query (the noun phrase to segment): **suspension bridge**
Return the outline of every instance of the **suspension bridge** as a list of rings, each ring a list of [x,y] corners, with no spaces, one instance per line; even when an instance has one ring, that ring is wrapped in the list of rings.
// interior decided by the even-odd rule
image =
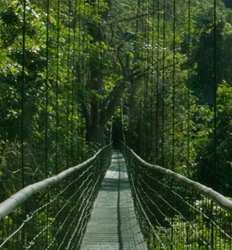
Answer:
[[[192,0],[185,1],[187,21],[187,32],[181,27],[180,36],[184,36],[185,56],[179,54],[177,31],[178,22],[177,17],[176,1],[145,1],[138,0],[135,7],[136,16],[125,16],[116,20],[112,13],[119,14],[128,8],[127,1],[112,1],[111,11],[106,15],[106,7],[100,0],[94,1],[44,1],[44,9],[43,14],[37,15],[29,7],[30,1],[22,0],[18,9],[22,28],[21,40],[17,46],[21,46],[20,68],[21,74],[17,79],[19,83],[20,114],[15,116],[18,132],[14,139],[19,142],[19,152],[15,160],[20,168],[15,175],[19,178],[15,182],[20,183],[21,188],[11,188],[9,197],[4,197],[0,204],[0,249],[9,250],[142,250],[232,250],[232,199],[208,186],[197,181],[188,175],[180,174],[176,166],[177,159],[175,151],[181,143],[181,151],[185,146],[187,169],[191,164],[191,100],[191,88],[185,84],[177,96],[177,81],[181,70],[185,71],[186,64],[191,63],[192,30],[191,15]],[[150,163],[132,149],[133,139],[128,143],[124,130],[123,89],[135,95],[126,95],[127,106],[133,111],[133,101],[140,89],[133,89],[137,83],[143,83],[142,101],[138,100],[136,112],[140,111],[138,124],[133,127],[128,126],[128,130],[140,130],[138,140],[143,153],[150,151],[153,157]],[[213,15],[212,20],[212,67],[214,71],[210,77],[215,85],[213,96],[213,137],[215,165],[220,172],[217,161],[217,99],[217,4],[216,0],[212,2]],[[28,62],[37,49],[37,44],[43,38],[38,38],[33,46],[29,47],[35,31],[27,27],[34,16],[41,16],[45,19],[36,26],[45,40],[42,50],[42,63],[45,71],[30,75],[33,68]],[[112,123],[110,130],[108,126],[117,110],[120,109],[122,131],[114,136],[122,140],[116,150],[112,145]],[[100,149],[88,159],[86,149],[92,134]],[[42,95],[43,105],[34,108],[35,115],[31,118],[27,108]],[[27,91],[27,84],[36,74],[42,77],[37,81],[43,83],[41,89],[29,86]],[[103,77],[105,68],[112,70],[117,63],[122,78],[114,75]],[[136,33],[123,31],[119,23],[135,21],[130,27]],[[110,81],[120,79],[107,97],[111,85],[104,88],[101,84],[105,81]],[[104,65],[105,54],[113,51],[112,66]],[[113,35],[107,45],[102,42],[106,35],[101,33],[103,28]],[[30,151],[39,147],[38,161],[43,160],[43,170]],[[67,65],[66,72],[61,66],[61,55],[64,55]],[[185,114],[186,124],[179,126],[179,122]],[[189,58],[180,67],[178,60],[183,60],[184,56]],[[183,141],[176,143],[179,134],[183,135]],[[181,116],[176,116],[177,104],[180,109]],[[95,14],[92,24],[86,20]],[[128,111],[127,117],[129,121],[133,114]],[[152,115],[146,113],[150,104]],[[187,102],[184,107],[179,104],[182,100]],[[174,35],[167,38],[167,32]],[[185,72],[189,79],[191,72]],[[42,174],[35,176],[42,169]],[[153,93],[148,96],[149,89]],[[119,46],[113,47],[113,42]],[[84,155],[78,155],[86,150]],[[107,130],[106,135],[102,131]],[[27,172],[36,171],[32,174]]]
[[[0,249],[81,249],[85,250],[112,249],[165,249],[219,249],[223,250],[232,248],[232,201],[212,189],[165,168],[147,163],[132,150],[125,145],[122,151],[124,156],[119,152],[111,150],[111,146],[107,146],[98,152],[91,158],[77,166],[68,169],[54,176],[28,186],[18,192],[0,204],[0,215],[2,231]],[[34,204],[34,210],[29,210],[28,204]]]

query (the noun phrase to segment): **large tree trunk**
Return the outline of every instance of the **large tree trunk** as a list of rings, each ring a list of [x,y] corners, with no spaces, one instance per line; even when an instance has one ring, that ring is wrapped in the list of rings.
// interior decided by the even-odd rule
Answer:
[[[142,72],[138,72],[138,70],[132,70],[130,63],[129,56],[126,56],[124,64],[120,59],[119,64],[121,65],[122,77],[115,84],[115,86],[112,91],[109,95],[104,101],[100,100],[98,96],[101,95],[102,91],[104,88],[104,73],[105,69],[101,59],[102,54],[101,53],[97,55],[95,53],[89,60],[90,77],[87,83],[87,87],[90,92],[90,97],[87,103],[82,103],[83,113],[85,113],[87,128],[87,132],[86,137],[87,141],[102,144],[104,140],[104,129],[108,121],[110,120],[119,104],[124,92],[134,79],[136,83],[136,80],[143,75],[146,70]],[[87,25],[88,32],[91,36],[93,38],[91,42],[96,45],[96,46],[102,42],[106,42],[102,26],[90,22],[85,25]],[[111,1],[109,1],[109,7],[106,13],[102,14],[102,19],[107,23],[108,14],[111,10]],[[86,0],[91,4],[95,4],[95,0]],[[139,86],[135,83],[134,86],[136,88]],[[118,58],[119,59],[119,55],[116,55]]]
[[[101,52],[97,55],[93,54],[89,61],[90,77],[87,83],[87,87],[91,93],[90,99],[88,102],[88,119],[86,120],[87,126],[87,132],[86,137],[87,141],[96,143],[100,144],[102,141],[103,133],[99,123],[100,121],[100,103],[98,96],[103,88],[103,68],[101,60]],[[92,43],[98,45],[100,42],[104,42],[104,37],[101,25],[90,22],[86,24],[88,32],[91,36],[93,38]],[[87,0],[88,3],[94,5],[96,4],[96,0]],[[102,16],[103,20],[107,13]]]

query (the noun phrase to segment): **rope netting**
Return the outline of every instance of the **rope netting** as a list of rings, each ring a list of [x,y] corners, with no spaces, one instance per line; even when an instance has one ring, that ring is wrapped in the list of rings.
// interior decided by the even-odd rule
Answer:
[[[85,230],[90,214],[91,209],[106,171],[110,163],[111,155],[111,147],[107,146],[98,152],[91,158],[77,166],[68,169],[55,176],[46,179],[37,183],[30,185],[19,191],[0,205],[1,233],[0,249],[79,249]]]
[[[21,54],[22,71],[19,80],[20,92],[19,96],[20,104],[18,120],[19,128],[19,152],[12,165],[19,165],[15,175],[16,184],[8,177],[1,199],[5,201],[0,204],[0,249],[79,249],[89,215],[100,184],[110,160],[110,147],[106,147],[84,163],[78,164],[88,158],[93,149],[92,145],[88,146],[85,141],[86,135],[86,129],[81,111],[81,102],[86,103],[86,86],[89,79],[90,64],[89,53],[91,40],[88,34],[88,21],[83,17],[89,15],[89,10],[99,13],[99,0],[94,5],[84,0],[76,1],[47,0],[35,3],[27,0],[17,2],[17,14],[22,16],[18,49]],[[41,64],[32,66],[30,60],[35,64],[36,59],[41,60]],[[37,19],[41,19],[36,26],[33,18]],[[33,38],[30,28],[35,30]],[[41,43],[41,48],[37,49],[37,43]],[[38,72],[32,71],[38,66]],[[8,200],[4,199],[13,194]],[[33,51],[35,58],[31,58]],[[12,166],[6,166],[11,170]]]
[[[43,39],[44,43],[44,69],[40,97],[35,99],[41,101],[41,108],[35,116],[35,125],[30,128],[33,132],[31,138],[27,138],[26,134],[28,118],[26,112],[33,94],[27,91],[27,56],[30,43],[27,27],[30,20],[27,8],[28,0],[22,0],[21,4],[22,10],[22,75],[21,79],[19,128],[20,146],[19,161],[20,185],[24,188],[0,205],[0,248],[7,249],[79,249],[96,195],[110,161],[110,147],[106,147],[90,159],[76,167],[69,168],[81,160],[85,145],[86,132],[80,111],[82,104],[89,102],[88,86],[92,79],[90,57],[92,45],[87,31],[90,27],[87,20],[90,14],[87,7],[97,14],[100,10],[101,1],[70,0],[65,2],[58,0],[54,1],[48,0],[44,1]],[[138,81],[141,85],[136,112],[139,110],[138,123],[137,147],[143,157],[175,171],[179,162],[183,165],[188,176],[192,166],[191,139],[192,135],[191,118],[192,101],[190,81],[191,69],[187,67],[186,82],[178,78],[182,67],[180,62],[179,33],[186,37],[186,57],[183,64],[188,64],[191,58],[192,36],[192,0],[185,0],[181,10],[177,9],[178,0],[166,1],[136,0],[134,15],[119,19],[115,16],[107,23],[111,28],[118,25],[116,32],[120,33],[122,22],[131,23],[131,33],[123,34],[131,36],[130,52],[125,63],[125,76],[135,69],[130,69],[130,55],[136,67],[143,63],[141,77]],[[209,249],[232,250],[232,202],[222,195],[207,187],[169,170],[146,163],[128,148],[124,149],[127,162],[130,183],[136,211],[139,222],[150,249]],[[214,73],[213,132],[214,146],[213,150],[214,166],[218,172],[217,151],[217,77],[217,0],[212,0],[213,12],[213,65]],[[128,123],[128,131],[132,133],[133,108],[134,102],[129,100],[136,99],[136,92],[133,97],[121,101],[121,114],[124,142],[132,143],[124,130],[126,121]],[[104,49],[95,58],[99,65],[97,75],[100,79],[103,73]],[[42,161],[42,167],[37,163],[38,167],[34,168],[34,160],[29,151],[39,147],[42,148],[38,157],[38,162]],[[91,111],[93,115],[93,123],[99,123],[97,113],[101,100],[97,100]],[[37,115],[41,116],[42,123],[38,124],[40,135],[35,132]],[[210,182],[214,185],[218,174],[210,173]],[[129,88],[132,94],[136,79],[132,76]],[[60,171],[59,166],[65,166],[67,170],[58,175],[48,178]],[[185,154],[180,154],[178,145],[185,144]],[[98,20],[93,27],[101,33],[101,28]],[[119,1],[115,1],[114,6],[124,8]],[[37,178],[35,184],[28,186],[32,181],[32,177]],[[66,71],[61,67],[63,60],[66,65]],[[125,52],[119,47],[119,57]],[[185,21],[177,17],[183,13]],[[52,13],[56,18],[56,23],[51,17]],[[55,71],[50,69],[55,64]],[[78,97],[80,104],[75,104]],[[128,103],[128,110],[123,110]],[[28,168],[33,173],[28,174]],[[37,91],[33,86],[33,93]],[[39,170],[39,177],[35,176]],[[45,180],[37,182],[40,178]]]
[[[148,243],[149,249],[222,249],[232,249],[232,201],[210,188],[167,169],[154,165],[148,163],[143,160],[130,149],[125,146],[124,151],[128,168],[131,187],[138,219],[143,232]]]
[[[187,80],[183,87],[183,93],[178,93],[181,82],[179,75],[180,71],[180,53],[179,36],[180,30],[185,38],[186,54],[186,64],[190,64],[193,42],[192,31],[194,26],[192,17],[195,6],[194,0],[183,1],[182,9],[177,8],[178,1],[146,1],[142,2],[148,12],[137,26],[143,34],[143,43],[154,49],[145,53],[147,67],[151,69],[148,76],[144,76],[144,93],[139,104],[140,108],[138,136],[139,146],[135,145],[129,139],[125,140],[140,152],[142,157],[150,161],[166,167],[167,169],[147,163],[129,148],[124,145],[124,155],[126,159],[133,198],[138,219],[148,245],[149,249],[232,249],[232,201],[228,198],[210,188],[181,175],[177,174],[179,165],[185,165],[184,175],[191,176],[192,166],[192,143],[193,133],[191,121],[193,104],[191,84],[191,69],[187,67]],[[217,13],[218,1],[211,1],[213,15],[211,21],[213,34],[211,39],[213,44],[212,56],[214,91],[214,100],[212,104],[212,109],[214,116],[212,128],[214,144],[212,155],[214,160],[215,169],[219,168],[217,161],[217,132],[217,91],[218,51],[217,30],[218,20]],[[216,184],[218,175],[208,168],[210,182]],[[183,101],[186,105],[181,118],[177,111]],[[141,0],[136,4],[141,13]],[[182,140],[183,148],[179,136],[183,136]],[[182,153],[178,152],[181,148]]]

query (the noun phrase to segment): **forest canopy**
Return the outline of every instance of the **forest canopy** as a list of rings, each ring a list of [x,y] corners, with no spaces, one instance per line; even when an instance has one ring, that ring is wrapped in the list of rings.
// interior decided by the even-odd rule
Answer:
[[[177,0],[175,25],[173,27],[172,5],[171,1],[141,1],[129,0],[113,1],[109,0],[51,1],[49,7],[46,0],[27,0],[25,7],[21,1],[11,0],[0,0],[0,165],[1,201],[21,186],[20,162],[24,157],[25,169],[25,182],[29,184],[55,173],[84,159],[98,147],[109,142],[112,127],[120,127],[118,136],[147,160],[175,170],[209,185],[226,194],[231,193],[232,181],[232,139],[232,5],[230,0],[218,1],[216,27],[214,25],[213,0],[193,0],[190,13],[188,7],[188,1]],[[215,130],[217,142],[217,165],[215,161]],[[215,117],[215,107],[217,103],[217,113]],[[45,164],[49,172],[45,174]],[[117,121],[117,126],[111,125]]]

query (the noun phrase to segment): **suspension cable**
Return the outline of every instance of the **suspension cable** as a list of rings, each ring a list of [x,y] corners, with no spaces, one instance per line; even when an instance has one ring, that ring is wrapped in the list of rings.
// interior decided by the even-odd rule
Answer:
[[[156,83],[156,91],[155,89],[156,94],[156,98],[155,113],[155,128],[156,132],[155,133],[156,137],[155,138],[155,155],[156,163],[159,158],[159,149],[158,151],[159,145],[159,111],[160,97],[159,93],[160,81],[160,69],[159,65],[160,57],[160,0],[157,0],[158,7],[157,8],[157,61],[158,59],[156,70],[156,78],[157,76]]]
[[[49,112],[48,108],[49,102],[49,40],[50,36],[49,38],[50,15],[50,0],[47,0],[46,5],[46,70],[45,89],[45,121],[44,142],[45,146],[44,151],[45,156],[44,154],[45,160],[44,158],[45,170],[45,177],[47,178],[49,174],[48,166],[49,168],[48,157],[49,153],[48,151],[49,145],[48,147],[49,140],[48,136],[48,132],[49,120],[48,122],[49,116]],[[49,223],[49,209],[50,208],[46,207],[46,225],[50,224]],[[47,229],[45,232],[45,240],[47,246],[49,238],[49,233]],[[50,196],[49,191],[47,194],[47,199],[49,202]]]
[[[162,249],[167,249],[166,246],[160,237],[157,233],[156,230],[153,225],[149,218],[149,217],[146,212],[142,205],[140,197],[139,197],[137,192],[136,190],[136,186],[134,182],[133,178],[130,178],[131,182],[131,186],[133,190],[133,192],[135,196],[136,201],[137,201],[141,211],[144,216],[144,217],[149,225],[152,229],[152,231],[154,234],[156,238],[161,245]]]
[[[93,156],[84,162],[76,166],[70,168],[52,177],[47,178],[41,181],[27,186],[21,190],[17,192],[9,198],[0,204],[0,219],[6,216],[19,206],[22,204],[33,195],[39,192],[41,192],[49,187],[54,185],[69,176],[73,173],[82,169],[95,161],[98,156],[103,152],[109,148],[109,146],[105,146],[100,150]]]
[[[170,170],[159,167],[145,162],[133,152],[128,147],[125,151],[129,170],[130,182],[135,182],[132,192],[133,193],[135,204],[140,196],[140,201],[143,208],[147,213],[153,225],[156,220],[156,214],[153,209],[156,209],[162,216],[167,211],[171,209],[175,214],[179,215],[178,224],[172,215],[165,216],[163,221],[171,222],[170,228],[172,231],[172,238],[176,243],[171,246],[175,249],[184,244],[186,239],[188,243],[191,236],[189,235],[190,231],[198,237],[201,243],[195,243],[201,244],[208,248],[214,248],[217,240],[217,246],[224,247],[231,241],[232,237],[221,220],[221,209],[227,209],[223,211],[229,214],[232,209],[232,204],[230,200],[213,190],[199,183],[193,181]],[[141,208],[136,207],[139,217],[143,217],[143,212],[141,215]],[[204,201],[206,207],[202,207],[197,204],[202,201]],[[188,201],[188,195],[195,196],[192,201]],[[158,224],[157,233],[161,231],[163,227]],[[194,218],[199,218],[200,221],[195,224]],[[213,219],[210,212],[213,206]],[[199,234],[199,230],[202,230],[203,235]],[[183,211],[189,211],[185,216]],[[135,188],[138,196],[134,195]],[[177,186],[172,184],[174,180]],[[216,240],[215,236],[221,238]],[[169,175],[172,171],[173,175]],[[191,240],[189,244],[192,245]],[[167,235],[167,240],[169,239]]]
[[[62,206],[58,211],[53,218],[54,219],[50,222],[37,233],[30,242],[29,241],[25,249],[27,250],[32,248],[34,243],[44,232],[48,231],[49,228],[58,220],[58,216],[61,215],[62,211],[70,204],[72,200],[74,200],[79,193],[79,189],[77,189],[62,205]],[[90,184],[91,182],[88,183],[87,180],[89,179],[85,179],[84,183]],[[76,203],[74,203],[74,208],[76,208]],[[69,212],[66,216],[70,215],[70,213]]]
[[[73,55],[72,62],[73,66],[72,75],[73,73],[71,96],[72,96],[71,111],[71,121],[72,119],[71,126],[71,150],[72,165],[74,162],[74,138],[76,137],[74,133],[74,126],[75,114],[74,110],[76,89],[75,84],[76,79],[75,75],[76,63],[76,48],[77,38],[76,34],[77,20],[77,0],[75,0],[74,2],[74,6],[73,23]]]
[[[76,183],[81,179],[90,171],[95,167],[91,165],[90,165],[76,178],[72,181],[59,192],[55,197],[51,199],[47,202],[32,212],[29,213],[25,219],[15,231],[11,234],[5,240],[0,246],[1,247],[5,245],[7,241],[8,241],[13,237],[15,236],[17,232],[18,232],[28,223],[40,212],[52,204],[56,203],[54,202],[61,198],[62,195],[66,192]],[[79,187],[80,190],[81,188],[83,184],[82,183]]]
[[[20,102],[21,108],[20,130],[20,144],[21,162],[20,166],[21,172],[21,187],[24,188],[25,186],[25,157],[24,138],[25,134],[24,130],[25,122],[25,95],[26,75],[25,69],[26,61],[26,6],[27,8],[26,0],[23,0],[23,17],[22,36],[22,73],[21,88],[20,92],[21,96],[21,104]],[[25,239],[25,230],[22,230],[22,234],[21,238],[22,244],[23,246]],[[23,211],[25,215],[26,213],[26,205],[25,205]],[[7,223],[8,225],[6,226],[9,226],[9,222]]]
[[[142,134],[139,136],[143,136],[143,150],[146,156],[146,152],[148,151],[148,146],[146,142],[146,141],[148,137],[148,132],[149,132],[148,128],[144,122],[146,119],[147,121],[147,112],[148,100],[149,94],[148,96],[149,90],[149,83],[148,85],[149,77],[149,71],[148,74],[144,74],[143,81],[143,89],[144,87],[143,94],[143,116],[141,128],[142,128]],[[141,30],[144,34],[144,49],[143,56],[145,57],[145,61],[144,64],[146,65],[146,69],[148,67],[149,63],[149,38],[148,21],[148,17],[147,17],[142,20],[142,28]],[[149,7],[148,0],[146,0],[144,4],[146,9],[148,10]],[[143,6],[142,4],[142,8],[144,8]]]
[[[176,208],[156,190],[149,185],[144,179],[143,177],[141,180],[140,178],[141,185],[140,183],[140,188],[143,189],[143,186],[148,188],[151,191],[156,194],[156,198],[157,198],[162,201],[165,205],[166,206],[168,207],[180,216],[180,218],[184,220],[187,223],[189,223],[193,233],[197,230],[197,229],[196,225],[195,225],[189,221],[187,219],[183,214],[182,212],[181,212]],[[146,195],[147,198],[150,199],[150,200],[152,204],[156,204],[155,206],[158,206],[158,209],[161,210],[160,213],[164,213],[161,209],[162,206],[160,204],[160,208],[155,201],[149,198],[145,191],[143,191],[143,194]],[[201,239],[204,245],[208,246],[208,244],[201,236]],[[159,181],[155,178],[154,178],[152,179],[158,182]],[[173,227],[172,222],[170,226]],[[165,217],[167,217],[166,214]]]
[[[217,133],[217,90],[217,47],[217,0],[213,0],[213,42],[214,46],[213,51],[213,66],[214,74],[213,72],[214,90],[213,111],[214,115],[213,126],[214,147],[214,164],[216,172],[217,172],[218,168],[217,149],[217,140],[218,142]],[[216,184],[215,182],[214,185]]]
[[[77,206],[74,205],[69,211],[69,212],[65,218],[62,223],[59,223],[60,225],[55,233],[55,234],[52,241],[51,242],[47,248],[48,249],[54,244],[58,236],[58,234],[64,227],[64,226],[68,220],[69,218],[72,214],[72,213]],[[82,200],[84,195],[89,192],[89,185],[92,181],[92,179],[89,183],[87,180],[88,180],[90,176],[88,176],[82,183],[79,189],[82,189],[82,187],[86,187],[83,190],[83,191],[78,198],[78,200]],[[76,212],[77,216],[79,216],[78,212],[77,214]],[[82,206],[82,202],[80,206]]]
[[[166,46],[166,0],[163,0],[163,13],[162,36],[163,42],[162,47],[162,112],[161,116],[162,122],[162,129],[161,148],[161,158],[162,166],[165,166],[165,147],[164,149],[165,141],[165,102],[165,69],[166,65],[165,60],[166,54],[165,50]]]
[[[158,231],[156,227],[155,229],[154,228],[154,226],[151,226],[152,222],[153,221],[149,218],[151,217],[147,214],[149,214],[154,218],[159,227],[161,227],[161,224],[158,219],[155,212],[152,210],[151,209],[149,205],[148,206],[146,199],[145,201],[145,197],[147,194],[145,193],[141,194],[139,188],[141,187],[140,185],[140,181],[138,178],[138,185],[133,185],[133,189],[135,193],[135,198],[140,200],[141,204],[143,207],[144,212],[146,212],[147,215],[145,219],[148,223],[151,228],[153,228],[154,230],[154,231]],[[157,238],[159,242],[160,243],[161,243],[162,248],[166,248],[166,245],[164,245],[160,242],[161,238],[158,233],[153,232],[156,239]],[[133,173],[135,170],[134,171],[131,167],[129,173],[131,176],[132,174],[131,179],[136,175]],[[168,239],[169,243],[171,243],[170,239]],[[133,182],[133,181],[134,180],[130,181]],[[144,213],[142,214],[146,215]],[[151,200],[150,198],[149,201]],[[171,227],[171,224],[170,225]]]
[[[48,94],[49,88],[49,36],[50,10],[50,0],[47,0],[46,3],[46,70],[45,89],[45,115],[44,140],[45,152],[44,150],[45,157],[44,161],[45,167],[45,177],[49,176],[48,175],[48,115],[49,117],[48,110],[48,104],[49,92]]]
[[[232,210],[232,201],[216,191],[204,185],[194,181],[188,178],[169,169],[164,168],[157,165],[154,165],[146,162],[136,154],[133,150],[128,148],[127,152],[133,156],[130,157],[134,157],[135,160],[138,161],[139,165],[140,165],[146,168],[155,170],[159,173],[161,173],[175,179],[177,181],[192,187],[192,188],[208,197],[210,199],[211,199],[220,206],[228,210]]]
[[[171,159],[172,164],[171,168],[174,169],[175,169],[175,117],[176,107],[175,109],[176,101],[176,0],[173,0],[173,60],[172,79],[172,161]]]
[[[60,64],[60,22],[60,0],[57,0],[57,28],[56,33],[57,31],[56,46],[56,74],[55,93],[55,97],[56,101],[55,106],[56,117],[55,126],[56,131],[55,132],[55,173],[59,172],[58,171],[58,167],[59,151],[58,153],[59,147],[58,148],[59,140],[59,80],[60,74],[59,76]]]
[[[189,177],[190,175],[190,149],[190,142],[191,144],[190,138],[191,134],[190,133],[191,129],[190,125],[191,113],[191,104],[190,81],[190,66],[187,67],[189,67],[188,72],[188,80],[189,84],[187,86],[187,172]],[[191,0],[188,0],[188,6],[187,10],[188,14],[188,25],[187,30],[188,38],[187,57],[187,58],[189,64],[191,52],[191,13]]]
[[[38,195],[40,198],[41,205],[31,212],[28,212],[27,216],[19,226],[0,243],[0,247],[7,245],[11,246],[13,244],[12,238],[24,229],[29,222],[38,222],[42,227],[38,227],[39,231],[34,236],[31,234],[27,234],[32,236],[25,239],[25,249],[30,249],[36,245],[34,244],[40,244],[39,238],[43,237],[45,234],[45,240],[41,239],[44,243],[44,247],[47,248],[54,244],[54,240],[49,235],[48,239],[46,235],[55,229],[55,225],[58,221],[60,216],[64,214],[67,216],[71,214],[70,209],[74,208],[72,213],[77,214],[78,221],[80,215],[85,217],[84,219],[85,223],[80,222],[78,229],[76,224],[71,226],[71,221],[72,215],[69,219],[63,218],[66,222],[70,221],[69,227],[75,228],[75,234],[78,235],[83,233],[84,228],[86,225],[86,220],[89,216],[89,209],[92,205],[98,191],[98,186],[104,175],[109,163],[110,151],[110,146],[106,146],[86,161],[74,167],[67,169],[59,174],[28,186],[18,192],[5,201],[0,204],[0,219],[5,219],[9,213],[13,212],[17,213],[18,212],[17,208],[21,205],[28,201],[31,196]],[[53,219],[48,221],[46,217],[48,209],[52,204],[53,207]],[[41,194],[48,189],[51,194],[53,193],[57,195],[51,199],[47,200],[47,196]],[[88,207],[86,207],[86,200],[88,196],[85,194],[90,194],[90,188],[94,193],[88,199]],[[41,214],[45,215],[44,219],[39,222],[38,220]],[[63,200],[63,203],[57,203],[55,207],[53,204],[59,200]],[[76,191],[69,196],[71,190]],[[62,189],[58,184],[59,184],[64,185]],[[71,182],[66,179],[71,177]],[[81,185],[76,185],[78,181]],[[61,189],[58,194],[56,192]],[[45,198],[44,202],[41,198]],[[52,186],[54,189],[50,190]],[[97,172],[97,181],[96,178],[96,174]]]
[[[26,54],[26,0],[23,0],[23,19],[22,38],[22,72],[21,91],[21,112],[20,131],[21,151],[21,177],[22,187],[26,186],[25,185],[25,163],[24,144],[24,132],[25,106],[25,92],[26,76],[25,72]]]
[[[67,139],[66,140],[66,152],[65,157],[66,163],[66,167],[70,167],[70,151],[69,153],[71,139],[70,126],[70,98],[71,100],[70,92],[70,88],[71,70],[71,24],[72,20],[71,16],[72,12],[72,1],[70,0],[68,0],[67,4],[68,6],[68,24],[67,45],[68,46],[67,51],[67,62],[66,60],[67,66],[67,91],[66,110],[66,126],[68,129],[66,135]]]
[[[145,174],[146,178],[150,178],[150,179],[158,184],[162,187],[163,187],[175,196],[175,200],[176,198],[179,200],[185,205],[190,208],[194,211],[200,214],[204,219],[209,220],[210,220],[211,224],[215,226],[218,230],[222,232],[224,236],[231,240],[232,240],[232,236],[230,235],[211,218],[200,208],[196,207],[189,202],[180,194],[175,191],[174,190],[171,186],[160,181],[156,178],[146,173]],[[147,180],[144,179],[144,177],[142,178],[143,182],[146,182],[146,184],[144,185],[148,186]],[[164,199],[166,204],[171,204],[166,200],[168,199],[162,198]],[[176,211],[179,215],[180,212],[177,212],[178,211],[175,207]],[[162,196],[160,193],[159,195],[160,199]],[[155,192],[154,189],[153,191]]]

